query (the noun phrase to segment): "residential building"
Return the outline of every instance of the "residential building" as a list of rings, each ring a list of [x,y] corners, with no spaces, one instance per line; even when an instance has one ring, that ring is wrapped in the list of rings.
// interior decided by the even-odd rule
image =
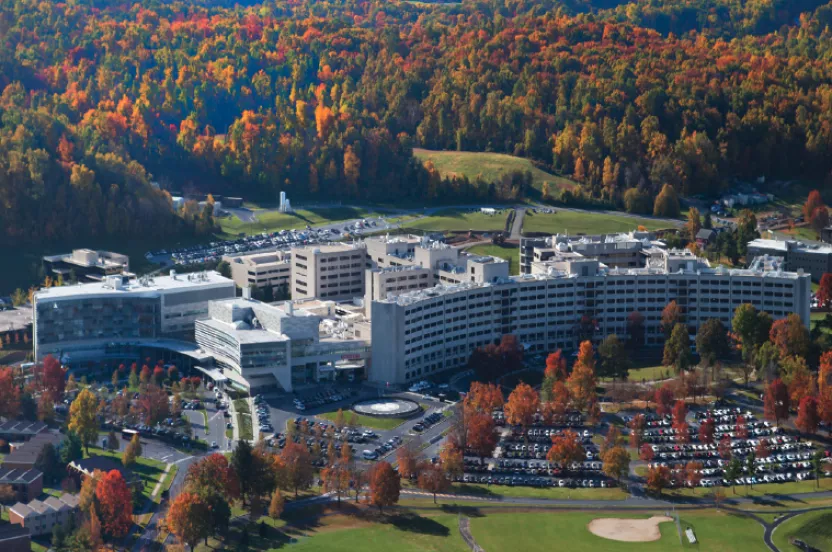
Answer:
[[[25,504],[19,502],[8,509],[10,523],[28,529],[32,536],[51,534],[56,524],[65,527],[76,526],[80,518],[79,495],[65,493],[59,497],[51,496],[42,501],[36,499]]]
[[[80,366],[89,361],[133,362],[150,355],[147,350],[167,351],[182,356],[180,367],[191,357],[203,360],[191,350],[194,321],[208,317],[208,301],[235,297],[236,292],[234,282],[212,271],[178,275],[172,270],[169,276],[144,277],[133,279],[123,276],[107,276],[103,282],[48,288],[34,294],[34,338],[35,356],[38,361],[51,354],[72,367]]]
[[[56,278],[61,277],[64,282],[91,282],[102,281],[106,276],[129,273],[129,257],[122,254],[106,251],[86,249],[75,249],[71,253],[46,256],[42,258],[43,266],[46,274]]]
[[[43,474],[40,470],[34,469],[25,470],[17,469],[10,469],[0,466],[0,485],[10,485],[17,495],[17,500],[22,501],[30,501],[38,497],[43,492]]]
[[[696,242],[699,247],[705,247],[713,243],[717,239],[717,234],[715,230],[711,229],[702,228],[697,232],[696,237]]]
[[[244,255],[234,255],[222,257],[231,265],[232,278],[237,286],[241,288],[250,287],[257,287],[260,291],[271,290],[272,296],[279,297],[287,294],[291,283],[291,253],[287,251],[274,251],[274,252]]]
[[[2,461],[3,468],[8,469],[30,470],[34,468],[38,457],[43,448],[51,444],[56,450],[60,448],[63,442],[64,436],[58,432],[46,431],[36,435],[29,440],[18,444],[12,443],[12,450]]]
[[[4,552],[30,552],[31,548],[31,536],[29,530],[18,525],[8,524],[0,524],[0,549]]]
[[[766,255],[780,257],[785,261],[785,270],[792,271],[802,270],[810,274],[813,281],[819,281],[824,273],[832,272],[832,245],[813,243],[806,243],[794,240],[757,239],[748,243],[748,258]]]
[[[363,244],[324,244],[291,249],[291,298],[296,299],[307,299],[316,298],[337,301],[350,300],[364,295],[364,270],[366,263],[366,251]]]
[[[48,428],[47,424],[37,421],[14,420],[0,423],[0,438],[9,442],[16,442],[28,440],[40,433],[46,431]]]
[[[777,259],[760,258],[748,269],[713,268],[687,251],[667,251],[656,246],[644,252],[647,263],[643,268],[612,268],[564,248],[554,260],[531,264],[533,273],[486,283],[465,282],[406,293],[375,301],[371,304],[372,348],[371,381],[404,384],[445,370],[464,367],[473,349],[498,341],[504,334],[515,334],[529,351],[543,353],[557,349],[575,350],[581,340],[591,339],[597,343],[609,334],[628,336],[628,315],[638,311],[644,318],[644,345],[657,347],[663,344],[664,337],[660,327],[662,309],[674,299],[682,308],[689,331],[695,336],[697,328],[708,319],[717,318],[730,330],[734,309],[742,303],[751,303],[777,320],[795,312],[808,327],[811,284],[808,274],[785,272]],[[582,323],[582,318],[594,321],[588,328]]]
[[[311,300],[270,305],[245,297],[222,301],[211,301],[209,308],[209,319],[196,322],[196,339],[199,346],[213,356],[215,365],[232,386],[254,393],[281,389],[290,392],[295,386],[334,379],[339,372],[350,372],[362,377],[369,358],[370,348],[367,340],[354,337],[345,323],[334,315],[334,303]],[[296,308],[296,304],[305,305],[309,308]]]
[[[646,260],[643,250],[654,247],[664,247],[663,243],[656,240],[654,232],[634,231],[626,233],[620,233],[592,236],[580,236],[557,235],[539,238],[520,238],[520,274],[531,274],[531,263],[545,261],[553,257],[556,253],[568,251],[587,257],[597,259],[609,267],[634,268],[645,266]]]

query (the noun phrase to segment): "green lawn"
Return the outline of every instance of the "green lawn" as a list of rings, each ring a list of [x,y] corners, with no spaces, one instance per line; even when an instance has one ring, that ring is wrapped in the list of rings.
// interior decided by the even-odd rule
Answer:
[[[379,213],[359,208],[349,207],[336,207],[338,208],[299,209],[292,213],[282,213],[271,210],[255,210],[256,222],[243,222],[235,216],[217,219],[222,230],[227,236],[235,236],[241,233],[248,234],[256,234],[264,232],[272,232],[282,230],[304,228],[308,225],[313,226],[325,224],[336,221],[342,221],[376,215]]]
[[[513,275],[519,274],[519,247],[509,245],[505,246],[489,244],[475,246],[465,250],[472,254],[479,255],[483,255],[499,257],[509,261],[509,273]]]
[[[820,510],[799,515],[784,522],[776,528],[772,538],[775,545],[782,551],[797,550],[790,542],[790,538],[797,538],[824,552],[832,552],[832,510]]]
[[[498,210],[496,215],[487,215],[478,211],[455,209],[448,209],[440,211],[433,215],[409,222],[405,222],[402,227],[408,229],[426,231],[456,231],[463,232],[471,230],[476,231],[501,231],[505,230],[507,216],[510,210],[508,209]]]
[[[159,491],[156,496],[153,497],[154,502],[158,504],[161,500],[162,493],[170,488],[178,471],[178,466],[172,463],[168,472],[164,477],[160,486]]]
[[[810,314],[810,325],[812,330],[822,321],[829,315],[832,315],[832,313],[822,312],[814,312]],[[827,329],[822,330],[828,333],[830,331]]]
[[[729,487],[722,488],[727,497],[763,497],[767,495],[784,495],[808,493],[832,490],[832,482],[822,478],[819,482],[819,486],[816,486],[816,481],[807,481],[779,483],[758,484],[753,486],[753,490],[750,486],[740,485],[735,486],[733,490]],[[703,496],[709,492],[701,488],[694,489],[688,488],[681,489],[665,490],[665,494],[678,497]]]
[[[430,160],[443,176],[467,176],[472,182],[479,174],[487,182],[500,182],[503,176],[516,171],[531,171],[534,189],[541,190],[544,182],[549,182],[552,193],[558,188],[570,189],[575,187],[575,183],[568,179],[551,174],[537,168],[527,159],[506,154],[475,152],[437,151],[415,148],[414,155],[424,162]]]
[[[523,224],[523,234],[536,233],[555,234],[559,233],[582,234],[597,234],[632,231],[639,226],[643,226],[650,230],[666,228],[673,225],[667,222],[644,218],[582,212],[569,211],[557,209],[554,214],[535,214],[527,211]]]
[[[818,241],[819,239],[817,232],[808,226],[802,226],[800,227],[795,227],[794,230],[784,230],[776,232],[776,234],[780,234],[782,238],[797,240]]]
[[[453,483],[449,492],[455,494],[482,497],[504,497],[557,499],[604,500],[611,501],[624,500],[628,494],[619,488],[605,488],[601,489],[581,488],[574,489],[566,488],[541,488],[518,486],[490,485],[475,483]]]
[[[165,463],[139,456],[135,463],[128,468],[142,479],[143,483],[143,493],[149,497],[164,474]],[[93,456],[106,456],[114,459],[116,462],[121,463],[121,453],[107,450],[97,447],[89,446],[89,456],[85,453],[84,457]]]
[[[250,440],[254,439],[253,433],[252,420],[250,412],[250,408],[246,399],[236,399],[234,402],[235,411],[237,416],[237,420],[240,439]]]
[[[659,365],[655,366],[651,366],[632,368],[629,372],[628,380],[635,382],[640,382],[643,380],[650,381],[662,379],[674,376],[674,371],[672,367],[667,367]]]
[[[408,420],[408,418],[379,418],[357,414],[355,416],[358,425],[367,428],[383,430],[391,430]],[[316,415],[316,417],[322,418],[334,422],[337,416],[337,410]],[[350,420],[350,412],[345,412],[345,418]]]
[[[751,552],[767,550],[763,540],[763,528],[756,522],[748,518],[715,511],[680,512],[682,530],[692,528],[699,543],[695,545],[688,544],[686,538],[683,545],[679,545],[679,537],[675,524],[671,522],[660,524],[661,538],[653,542],[629,543],[611,540],[594,535],[586,527],[595,518],[649,518],[652,514],[640,515],[610,512],[588,513],[567,512],[545,513],[526,513],[491,515],[470,518],[472,534],[479,545],[488,551],[506,550],[575,552],[662,551],[686,548],[712,552]]]

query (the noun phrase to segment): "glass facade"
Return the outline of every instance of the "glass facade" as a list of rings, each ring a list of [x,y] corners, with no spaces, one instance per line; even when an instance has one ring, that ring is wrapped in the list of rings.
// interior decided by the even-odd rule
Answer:
[[[74,301],[38,301],[37,306],[37,339],[40,346],[69,341],[96,339],[145,338],[157,338],[161,333],[160,304],[157,298],[124,297],[114,298],[98,298],[92,297]]]

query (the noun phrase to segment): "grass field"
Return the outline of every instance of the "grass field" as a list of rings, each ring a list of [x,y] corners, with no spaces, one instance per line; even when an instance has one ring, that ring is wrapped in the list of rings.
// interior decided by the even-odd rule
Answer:
[[[217,219],[222,230],[226,236],[233,237],[239,234],[256,234],[264,232],[272,232],[282,230],[302,228],[346,220],[371,216],[379,214],[364,209],[349,207],[337,207],[335,208],[308,209],[299,209],[289,214],[271,210],[254,210],[257,220],[253,222],[243,222],[235,216]]]
[[[378,418],[357,414],[355,416],[358,426],[374,429],[385,430],[389,430],[399,426],[407,420],[407,418]],[[315,415],[318,417],[326,419],[335,422],[337,415],[337,411],[333,411]],[[345,412],[345,417],[350,418],[350,413]]]
[[[424,162],[430,160],[443,176],[466,176],[473,181],[479,174],[487,182],[499,182],[503,176],[516,171],[531,171],[534,189],[541,190],[544,182],[549,182],[553,192],[557,188],[572,189],[576,184],[568,179],[551,174],[537,168],[527,159],[504,154],[476,152],[438,151],[415,148],[414,155]]]
[[[490,486],[478,483],[453,483],[449,492],[460,495],[482,497],[506,497],[529,498],[564,499],[587,500],[603,500],[607,501],[624,500],[628,495],[620,488],[605,488],[601,489],[583,488],[572,489],[568,488],[537,488],[533,487],[494,485]]]
[[[523,233],[543,233],[550,234],[563,233],[592,235],[606,233],[622,232],[635,230],[639,226],[645,226],[649,231],[673,226],[668,222],[651,219],[594,213],[558,210],[552,214],[535,214],[527,212],[523,222]]]
[[[763,498],[769,496],[773,500],[786,502],[786,495],[808,493],[832,490],[832,482],[821,478],[817,487],[815,481],[807,481],[779,483],[758,484],[753,486],[737,485],[733,490],[729,487],[723,489],[727,498],[740,497],[747,497]],[[695,489],[687,488],[664,491],[666,495],[677,497],[704,496],[710,491],[700,488]]]
[[[435,215],[428,216],[411,222],[404,222],[403,228],[426,231],[459,231],[463,232],[471,230],[478,231],[504,231],[509,210],[507,209],[499,211],[494,215],[487,215],[477,211],[454,209],[438,211]]]
[[[775,531],[772,537],[773,543],[782,551],[797,550],[790,542],[790,538],[797,538],[824,552],[832,552],[832,509],[802,514],[783,522]]]
[[[650,381],[662,379],[674,376],[674,372],[672,367],[667,367],[659,365],[653,366],[638,367],[630,369],[628,377],[629,381],[640,382],[643,380]]]
[[[505,246],[490,244],[474,246],[466,250],[470,253],[477,255],[487,255],[499,257],[509,261],[509,273],[513,275],[519,274],[519,247],[515,246]]]
[[[235,413],[236,411],[237,419],[239,434],[239,438],[250,440],[254,438],[253,433],[252,420],[249,406],[246,399],[238,399],[234,401]]]
[[[165,463],[139,456],[135,463],[129,467],[132,471],[142,479],[143,483],[143,492],[145,496],[150,497],[156,485],[164,475]],[[85,451],[84,457],[93,456],[103,456],[113,458],[117,463],[121,464],[121,453],[107,450],[98,447],[90,446],[88,456]]]
[[[751,519],[715,511],[681,512],[680,519],[683,531],[689,527],[693,529],[699,544],[689,545],[686,539],[681,546],[675,523],[664,523],[660,524],[661,538],[654,542],[628,543],[601,538],[590,533],[587,526],[592,520],[601,517],[630,518],[649,518],[650,514],[640,516],[624,513],[619,514],[611,512],[587,513],[568,512],[542,513],[527,512],[512,514],[489,515],[471,518],[471,532],[478,544],[488,551],[519,550],[534,552],[574,552],[665,551],[679,548],[712,552],[753,552],[767,550],[763,540],[763,527]]]

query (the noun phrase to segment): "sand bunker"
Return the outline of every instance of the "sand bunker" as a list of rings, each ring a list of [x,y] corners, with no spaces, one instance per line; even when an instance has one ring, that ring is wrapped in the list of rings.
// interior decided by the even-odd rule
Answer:
[[[612,540],[628,542],[646,542],[659,540],[661,536],[659,528],[659,523],[672,521],[672,518],[665,516],[654,516],[648,519],[599,518],[592,521],[588,524],[589,531],[598,536]]]

